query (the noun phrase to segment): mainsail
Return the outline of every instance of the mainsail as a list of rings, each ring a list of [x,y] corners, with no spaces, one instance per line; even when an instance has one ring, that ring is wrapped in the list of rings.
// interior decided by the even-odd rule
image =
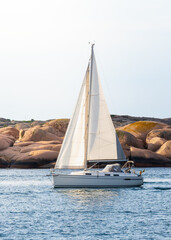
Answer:
[[[92,50],[92,76],[90,96],[90,116],[89,121],[88,152],[88,161],[95,160],[104,160],[125,159],[125,156],[121,146],[118,139],[113,123],[110,116],[106,102],[104,96],[100,80],[98,74],[94,53]]]
[[[55,167],[61,169],[67,168],[72,169],[81,169],[87,167],[87,161],[98,161],[96,162],[112,160],[125,159],[125,155],[120,144],[107,107],[97,70],[93,47],[93,44],[92,49],[90,61],[88,65],[86,73],[80,92],[73,116],[70,121],[58,158]]]

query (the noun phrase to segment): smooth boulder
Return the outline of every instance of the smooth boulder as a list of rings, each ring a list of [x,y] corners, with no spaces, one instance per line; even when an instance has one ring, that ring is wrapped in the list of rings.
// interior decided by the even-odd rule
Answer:
[[[131,158],[135,163],[137,167],[171,167],[171,160],[165,157],[151,151],[146,149],[140,149],[132,147],[130,148],[131,154]]]
[[[160,147],[160,149],[156,152],[159,154],[170,159],[171,159],[171,140],[166,142]]]
[[[153,138],[155,137],[162,138],[166,140],[171,140],[171,128],[166,128],[162,129],[156,129],[149,132],[147,136],[147,141],[148,141]]]
[[[155,137],[151,138],[147,138],[146,141],[148,150],[150,150],[154,152],[156,152],[166,141],[165,139],[158,137]]]
[[[56,134],[60,137],[64,137],[65,134],[69,123],[69,119],[54,119],[56,120],[52,120],[44,124],[44,126],[48,126],[52,127],[56,130]]]
[[[116,129],[116,132],[118,136],[120,142],[123,147],[132,146],[139,148],[144,148],[143,145],[142,141],[141,141],[138,139],[132,134],[128,132],[118,129]]]
[[[3,159],[3,165],[5,160],[8,164],[8,166],[6,165],[7,167],[14,168],[38,168],[42,167],[42,169],[44,165],[51,164],[52,167],[55,163],[61,147],[61,144],[58,143],[58,141],[53,141],[33,142],[29,141],[31,142],[16,142],[13,147],[8,147],[8,148],[1,151],[0,152],[0,159]]]
[[[19,140],[23,142],[32,141],[36,142],[39,141],[47,141],[58,140],[60,144],[62,142],[62,138],[58,136],[57,132],[53,127],[49,126],[36,126],[25,130],[21,130],[20,132],[20,136]]]
[[[126,131],[132,134],[138,139],[141,139],[145,144],[146,137],[149,132],[154,129],[160,129],[169,127],[169,125],[162,123],[150,121],[137,121],[139,122],[135,122],[119,128],[121,130]]]
[[[14,142],[15,142],[15,138],[12,136],[0,134],[0,151],[5,149],[11,146],[13,146]]]
[[[1,134],[14,137],[16,139],[18,139],[19,135],[19,132],[16,128],[12,127],[3,127],[5,128],[0,128],[0,134]]]

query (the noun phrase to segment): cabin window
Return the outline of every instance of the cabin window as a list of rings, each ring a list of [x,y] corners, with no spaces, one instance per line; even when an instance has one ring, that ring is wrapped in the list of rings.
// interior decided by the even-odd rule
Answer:
[[[91,173],[85,173],[85,175],[91,175]]]
[[[113,174],[113,176],[119,176],[119,174]]]
[[[105,176],[110,176],[110,174],[105,174]]]

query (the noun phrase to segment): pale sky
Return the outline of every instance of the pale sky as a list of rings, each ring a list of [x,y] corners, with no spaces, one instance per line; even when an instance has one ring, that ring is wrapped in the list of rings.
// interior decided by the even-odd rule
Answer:
[[[158,117],[162,118],[171,117],[171,0],[165,0],[55,0],[0,0],[0,117],[21,120],[39,119],[44,120],[58,118],[70,118],[74,109],[75,105],[86,69],[90,53],[89,41],[95,41],[95,52],[99,73],[109,109],[111,114],[122,114],[126,115]]]

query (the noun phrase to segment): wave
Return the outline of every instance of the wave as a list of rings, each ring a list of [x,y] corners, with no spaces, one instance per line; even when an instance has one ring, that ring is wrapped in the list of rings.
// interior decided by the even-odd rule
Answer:
[[[46,186],[52,185],[51,181],[45,180],[46,181],[39,180],[41,181],[37,180],[26,180],[22,181],[24,180],[19,181],[9,180],[3,180],[5,181],[0,181],[0,186],[32,186],[30,185],[34,186],[45,185],[43,186],[47,185]]]
[[[171,187],[154,187],[154,189],[159,190],[171,190]]]
[[[144,181],[146,183],[171,183],[171,178],[164,178],[166,179],[162,178],[145,178]]]

